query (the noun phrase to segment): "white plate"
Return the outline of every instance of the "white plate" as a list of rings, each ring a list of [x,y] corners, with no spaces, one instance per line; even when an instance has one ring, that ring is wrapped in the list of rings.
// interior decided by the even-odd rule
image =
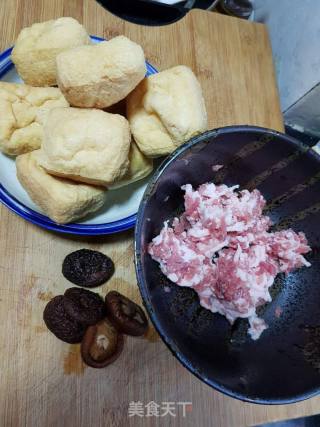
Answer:
[[[16,176],[15,160],[0,153],[0,201],[10,209],[25,219],[44,228],[66,233],[90,235],[105,234],[113,233],[125,230],[134,226],[139,205],[146,187],[149,178],[147,178],[117,190],[109,191],[107,201],[103,208],[77,224],[59,225],[55,223],[43,214],[40,208],[34,204],[19,182]],[[0,80],[8,82],[22,82],[11,60],[11,48],[0,54]],[[155,74],[158,71],[147,62],[147,75]],[[90,37],[95,42],[101,42],[103,39],[93,36]]]

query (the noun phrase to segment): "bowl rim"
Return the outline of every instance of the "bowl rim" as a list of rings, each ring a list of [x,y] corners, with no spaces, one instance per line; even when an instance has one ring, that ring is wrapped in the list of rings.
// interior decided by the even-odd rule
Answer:
[[[302,149],[306,149],[307,145],[290,136],[275,130],[257,126],[245,125],[232,125],[209,130],[199,135],[194,137],[179,147],[160,164],[149,181],[141,201],[137,215],[134,238],[134,245],[135,267],[138,285],[144,306],[151,320],[153,325],[163,341],[171,352],[186,369],[206,384],[216,390],[228,396],[242,401],[256,404],[275,405],[296,403],[310,398],[316,396],[320,393],[320,386],[314,388],[308,392],[301,393],[292,397],[276,398],[263,398],[246,396],[245,393],[236,392],[205,376],[200,369],[192,365],[190,361],[179,351],[174,341],[166,335],[154,311],[148,294],[146,285],[143,278],[141,262],[141,253],[142,251],[140,239],[143,223],[142,218],[151,193],[161,175],[176,158],[185,151],[194,146],[210,138],[215,138],[219,135],[237,132],[243,133],[252,132],[264,135],[266,134],[282,138]],[[320,160],[320,155],[313,150],[313,154]]]

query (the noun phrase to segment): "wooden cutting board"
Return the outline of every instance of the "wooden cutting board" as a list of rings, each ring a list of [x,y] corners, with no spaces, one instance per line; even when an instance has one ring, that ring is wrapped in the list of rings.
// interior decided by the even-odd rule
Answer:
[[[109,284],[98,289],[103,296],[109,288],[117,289],[139,302],[140,298],[134,272],[132,232],[94,238],[65,236],[45,231],[30,224],[1,207],[0,212],[0,392],[0,423],[4,426],[69,426],[133,426],[144,425],[237,427],[318,412],[320,398],[294,405],[269,407],[246,404],[224,396],[200,382],[177,362],[152,328],[145,338],[127,339],[124,352],[115,364],[104,370],[96,370],[87,367],[81,362],[78,345],[64,344],[47,331],[42,320],[42,313],[46,303],[53,296],[63,292],[70,285],[61,275],[61,265],[65,255],[74,250],[87,247],[103,251],[114,259],[116,266],[115,276]],[[208,110],[210,127],[237,124],[252,124],[283,130],[268,35],[264,26],[198,10],[192,11],[179,23],[158,28],[138,26],[124,22],[110,14],[92,0],[2,0],[0,19],[0,50],[13,44],[21,28],[33,23],[63,16],[73,16],[85,25],[90,33],[109,38],[122,33],[143,45],[149,61],[160,70],[178,64],[190,65],[201,81]],[[176,416],[154,417],[128,417],[128,406],[137,400],[145,404],[153,400],[160,405],[164,402],[193,402],[183,418],[181,407],[175,406]]]

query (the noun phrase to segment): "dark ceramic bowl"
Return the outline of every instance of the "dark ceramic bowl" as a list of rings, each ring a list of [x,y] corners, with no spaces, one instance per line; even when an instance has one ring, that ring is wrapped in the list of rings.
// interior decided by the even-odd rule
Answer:
[[[320,250],[320,157],[313,150],[294,139],[278,132],[256,127],[242,126],[233,126],[210,131],[193,139],[178,149],[164,161],[154,175],[146,191],[139,210],[135,234],[136,268],[138,282],[145,306],[154,325],[165,343],[185,367],[210,386],[233,397],[252,402],[269,404],[290,403],[309,398],[320,391]],[[230,185],[239,184],[243,188],[258,188],[267,199],[267,213],[273,221],[276,229],[291,227],[297,231],[304,231],[314,251],[306,257],[313,265],[309,268],[302,268],[286,276],[278,276],[271,290],[273,301],[262,308],[259,313],[270,326],[257,341],[251,340],[247,333],[247,320],[238,320],[232,327],[223,316],[201,308],[195,292],[191,289],[178,287],[163,276],[157,263],[146,252],[147,244],[159,233],[164,221],[174,217],[183,208],[183,193],[180,187],[187,182],[195,186],[209,181]],[[213,173],[212,165],[223,164],[225,168]],[[275,316],[282,310],[281,316]]]

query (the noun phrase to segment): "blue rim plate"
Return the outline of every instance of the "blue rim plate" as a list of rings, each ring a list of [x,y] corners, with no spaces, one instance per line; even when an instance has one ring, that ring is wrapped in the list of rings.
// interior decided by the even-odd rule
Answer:
[[[12,211],[24,219],[45,229],[59,232],[80,235],[97,235],[117,233],[134,227],[136,220],[136,214],[131,215],[112,222],[97,224],[86,224],[74,223],[63,225],[56,224],[46,216],[31,209],[22,203],[16,198],[4,187],[3,183],[0,182],[0,202]],[[0,54],[0,80],[12,69],[15,67],[11,60],[12,46]],[[154,74],[158,72],[151,64],[146,61],[147,71],[146,76]],[[97,43],[106,40],[96,36],[91,36],[92,40]]]

